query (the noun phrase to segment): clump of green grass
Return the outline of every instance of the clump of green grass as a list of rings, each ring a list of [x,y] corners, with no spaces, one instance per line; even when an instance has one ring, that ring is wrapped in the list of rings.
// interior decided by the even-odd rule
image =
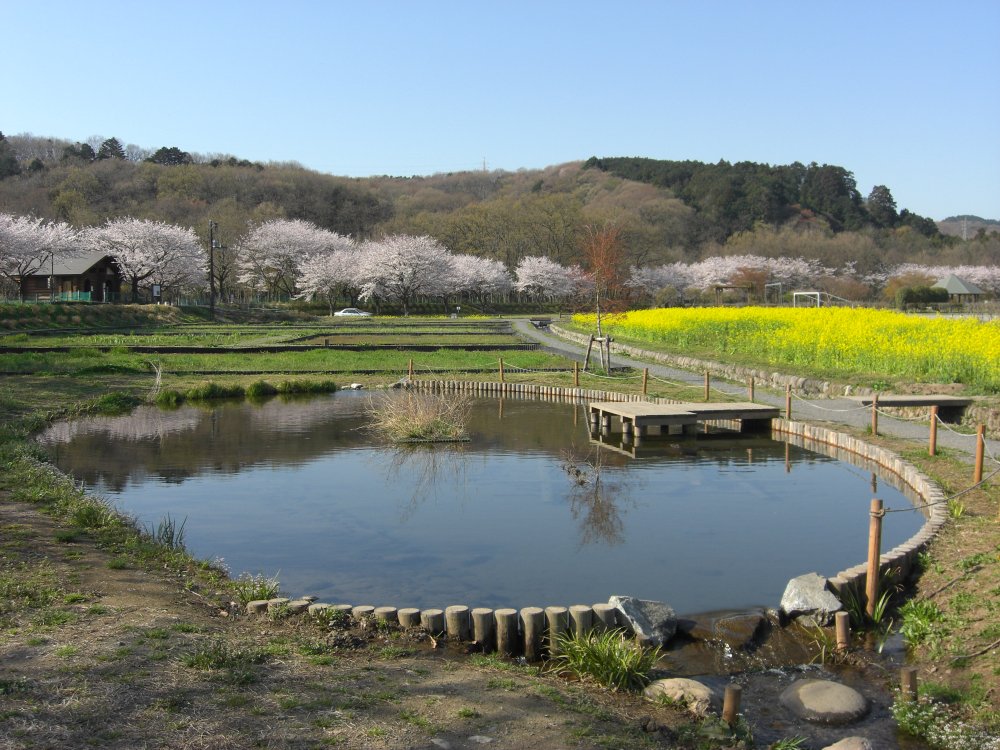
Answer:
[[[238,670],[262,663],[269,658],[269,654],[262,648],[229,643],[220,639],[201,644],[192,652],[184,655],[180,660],[183,665],[193,669],[216,670],[221,669]]]
[[[276,387],[264,380],[260,380],[252,383],[245,389],[246,398],[253,400],[260,400],[277,394],[278,391]]]
[[[335,392],[338,387],[334,381],[328,380],[315,381],[313,380],[290,380],[280,382],[276,387],[276,392],[282,394],[303,394],[326,393]]]
[[[184,542],[186,518],[178,525],[174,518],[167,514],[164,518],[159,521],[155,529],[150,529],[148,533],[155,542],[171,550],[183,550],[185,546]]]
[[[198,385],[188,390],[185,395],[186,399],[194,401],[203,400],[210,400],[230,398],[241,398],[245,396],[245,390],[240,384],[231,384],[225,385],[211,381]]]
[[[459,440],[467,436],[466,426],[471,400],[466,397],[451,394],[447,396],[406,391],[371,400],[368,407],[369,429],[386,438],[395,441],[419,440],[424,441],[438,441]]]
[[[165,389],[158,392],[155,399],[156,406],[167,409],[179,407],[185,399],[185,395],[181,392],[175,389]]]
[[[659,648],[646,648],[636,644],[621,628],[600,632],[592,631],[581,637],[564,633],[559,640],[559,653],[551,660],[559,668],[568,670],[582,679],[591,679],[604,686],[617,690],[639,690],[650,682],[649,675],[661,655]]]
[[[134,408],[142,403],[139,398],[131,394],[120,392],[112,392],[101,396],[94,400],[90,406],[90,410],[95,413],[114,416],[131,412]]]
[[[245,573],[230,582],[230,587],[238,602],[243,605],[251,601],[267,600],[277,597],[280,591],[280,587],[277,575],[268,578],[262,574],[253,574]]]
[[[900,631],[906,643],[912,647],[946,635],[945,614],[937,604],[928,600],[908,600],[899,610],[902,621]]]

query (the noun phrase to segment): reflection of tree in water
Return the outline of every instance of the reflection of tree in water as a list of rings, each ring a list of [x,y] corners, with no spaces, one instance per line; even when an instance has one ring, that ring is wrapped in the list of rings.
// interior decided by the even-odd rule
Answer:
[[[465,487],[465,462],[466,456],[461,443],[429,444],[396,445],[383,451],[391,456],[387,464],[386,481],[411,485],[412,491],[408,504],[402,509],[401,520],[407,521],[422,503],[431,497],[437,497],[438,486]]]
[[[628,497],[626,484],[619,475],[604,472],[601,447],[597,446],[582,457],[570,452],[563,452],[561,465],[573,484],[569,495],[570,509],[573,519],[579,522],[581,534],[581,546],[602,543],[612,546],[624,543],[622,507],[631,502]]]

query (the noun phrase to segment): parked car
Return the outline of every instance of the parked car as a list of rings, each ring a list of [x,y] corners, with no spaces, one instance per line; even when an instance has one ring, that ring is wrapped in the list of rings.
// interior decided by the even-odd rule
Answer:
[[[344,308],[344,309],[334,312],[334,316],[359,317],[371,317],[373,313],[354,308]]]

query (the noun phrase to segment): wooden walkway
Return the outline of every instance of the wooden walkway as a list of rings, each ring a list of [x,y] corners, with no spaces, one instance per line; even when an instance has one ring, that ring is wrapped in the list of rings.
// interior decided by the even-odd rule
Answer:
[[[707,422],[722,421],[740,421],[740,432],[758,432],[770,429],[770,421],[781,414],[778,407],[747,402],[731,403],[700,403],[656,404],[645,402],[620,402],[598,401],[589,403],[591,428],[611,430],[613,425],[619,424],[624,434],[646,435],[649,427],[654,426],[660,428],[661,433],[667,433],[672,426],[679,426],[683,432],[690,432]]]

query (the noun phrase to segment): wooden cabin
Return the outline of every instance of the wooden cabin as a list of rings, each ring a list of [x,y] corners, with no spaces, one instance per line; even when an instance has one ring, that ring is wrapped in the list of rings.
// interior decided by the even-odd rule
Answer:
[[[56,301],[117,302],[120,298],[122,275],[113,257],[100,252],[92,252],[55,261],[21,279],[21,292],[24,300]]]

